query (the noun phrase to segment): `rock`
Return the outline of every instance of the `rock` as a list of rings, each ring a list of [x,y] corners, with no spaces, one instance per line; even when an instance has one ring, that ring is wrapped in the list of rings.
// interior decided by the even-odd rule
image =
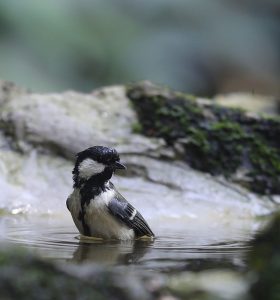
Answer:
[[[218,95],[213,98],[213,101],[217,104],[227,107],[232,108],[241,108],[247,111],[257,113],[268,114],[276,116],[278,109],[279,105],[279,101],[275,97],[271,96],[257,95],[253,93],[244,93],[233,93],[222,95]]]
[[[6,249],[0,248],[0,281],[1,299],[9,300],[16,299],[40,300],[49,299],[120,299],[153,299],[152,294],[146,287],[147,278],[131,272],[121,274],[117,271],[113,271],[93,265],[81,267],[70,265],[59,266],[27,253],[23,250],[12,248]]]
[[[186,272],[180,274],[167,276],[156,272],[148,272],[133,268],[132,270],[127,267],[110,269],[102,266],[89,263],[81,265],[75,265],[70,263],[64,264],[55,264],[51,262],[35,256],[21,249],[11,248],[3,248],[3,245],[0,249],[0,279],[1,299],[9,300],[16,299],[40,300],[49,299],[122,299],[126,300],[135,299],[143,300],[156,299],[193,299],[197,300],[201,299],[240,300],[245,299],[246,294],[248,287],[248,283],[240,273],[223,270],[210,270],[198,273]]]
[[[125,88],[121,86],[102,88],[89,95],[72,92],[58,94],[29,94],[23,91],[19,94],[16,87],[8,93],[5,101],[0,101],[0,123],[1,127],[0,136],[1,147],[0,152],[0,186],[3,197],[0,208],[16,214],[25,212],[55,214],[65,213],[65,200],[71,191],[72,182],[71,175],[73,164],[68,158],[73,159],[76,152],[93,145],[100,144],[116,147],[120,153],[122,161],[129,167],[124,177],[114,179],[119,188],[132,203],[141,210],[146,211],[147,218],[153,218],[158,225],[158,219],[165,217],[204,220],[218,220],[228,223],[229,217],[238,226],[242,226],[236,220],[236,214],[245,218],[269,213],[275,209],[276,204],[263,197],[257,196],[227,181],[192,169],[181,159],[185,154],[185,146],[190,141],[187,137],[178,139],[177,146],[167,146],[163,138],[143,136],[132,131],[138,121],[129,100],[125,95]],[[171,91],[164,89],[159,92],[169,95]],[[209,108],[207,117],[215,118]],[[220,160],[226,164],[226,157]],[[199,107],[206,104],[199,103]],[[168,203],[173,203],[172,208]],[[162,199],[154,201],[150,199]]]
[[[0,185],[1,193],[0,208],[11,214],[32,214],[53,215],[58,215],[65,214],[65,201],[72,187],[72,182],[71,173],[73,166],[69,161],[61,157],[43,154],[33,149],[30,153],[24,154],[12,150],[8,148],[0,148]]]
[[[140,135],[132,134],[132,128],[136,118],[135,113],[131,107],[128,99],[125,95],[125,89],[122,85],[98,90],[91,94],[82,94],[74,92],[68,92],[60,94],[28,94],[16,95],[9,97],[9,101],[4,101],[0,102],[1,113],[0,114],[0,127],[8,136],[12,136],[14,141],[14,146],[21,151],[30,151],[34,145],[44,151],[49,150],[67,157],[73,158],[74,154],[92,145],[105,145],[117,148],[120,153],[143,153],[155,152],[164,145],[163,140],[157,139],[148,139]]]
[[[99,89],[91,94],[81,94],[73,92],[68,92],[60,94],[31,94],[10,84],[2,82],[2,91],[0,95],[0,129],[10,138],[10,143],[12,147],[24,152],[30,152],[34,146],[44,152],[52,151],[68,158],[73,158],[75,153],[92,145],[105,145],[115,147],[122,154],[139,155],[167,159],[180,159],[189,164],[193,168],[216,175],[221,174],[255,192],[263,194],[279,194],[280,180],[280,143],[278,137],[280,133],[280,121],[276,119],[251,117],[238,109],[229,109],[214,105],[191,96],[173,92],[168,89],[154,86],[146,83],[130,86],[127,91],[123,86],[117,86]],[[134,110],[138,113],[138,120]]]
[[[171,277],[167,283],[167,287],[171,294],[176,296],[181,299],[204,300],[231,300],[229,299],[238,300],[248,299],[247,298],[248,283],[241,274],[227,270],[217,270],[207,271],[196,273],[190,273],[192,272],[185,273]]]
[[[21,88],[17,86],[12,82],[4,81],[0,80],[0,105],[2,105],[9,101],[13,98],[27,93],[27,91],[23,88]]]
[[[262,194],[280,194],[280,139],[280,118],[269,118],[253,117],[239,109],[233,109],[211,104],[207,101],[196,100],[193,96],[182,94],[144,82],[127,87],[127,94],[133,103],[139,119],[141,132],[147,136],[161,138],[176,151],[178,157],[194,168],[216,175],[221,174],[234,181],[234,180],[255,192]]]
[[[160,203],[155,203],[153,209],[146,209],[147,211],[152,210],[155,215],[161,212],[156,208],[161,208],[168,207],[168,216],[180,217],[183,213],[190,218],[198,218],[200,221],[218,218],[222,220],[224,216],[234,224],[236,221],[235,216],[251,217],[257,215],[268,214],[275,209],[275,205],[264,197],[262,198],[222,179],[218,180],[210,175],[194,170],[185,164],[179,161],[164,161],[143,156],[133,156],[127,155],[122,158],[129,167],[130,172],[133,171],[145,179],[146,184],[141,188],[142,184],[138,183],[138,194],[134,192],[134,186],[129,179],[121,179],[118,185],[122,187],[130,198],[139,199],[139,205],[141,202],[141,198],[149,203],[149,198],[156,198],[161,197]],[[173,203],[172,207],[168,203]]]
[[[101,299],[107,299],[108,294],[100,289],[102,288],[97,289],[89,284],[63,272],[57,267],[48,262],[43,261],[37,258],[27,254],[19,250],[12,249],[5,250],[1,249],[0,256],[0,268],[1,266],[0,280],[1,298],[6,300],[13,299],[86,299],[90,299],[94,298]]]
[[[121,159],[127,166],[126,176],[114,176],[113,182],[128,200],[141,211],[145,212],[145,216],[156,229],[159,225],[169,227],[171,222],[180,220],[203,225],[208,230],[209,225],[223,227],[221,224],[231,224],[231,228],[246,228],[250,231],[252,230],[251,217],[268,214],[275,210],[276,204],[263,197],[258,196],[223,180],[218,180],[207,174],[194,170],[182,162],[176,161],[164,161],[150,157],[138,155],[122,155]],[[0,149],[0,180],[1,198],[0,207],[10,213],[15,214],[38,214],[70,217],[64,203],[72,189],[72,174],[73,162],[59,156],[43,154],[34,149],[29,153],[22,154],[15,151]],[[226,229],[225,233],[221,232],[221,239],[230,237]],[[168,222],[161,222],[162,218],[167,218]]]
[[[254,299],[259,300],[263,299],[274,300],[280,300],[280,213],[277,213],[272,221],[263,232],[259,233],[253,241],[252,244],[252,250],[249,256],[249,261],[251,269],[256,273],[251,277],[255,277],[255,281],[251,288],[251,293]]]

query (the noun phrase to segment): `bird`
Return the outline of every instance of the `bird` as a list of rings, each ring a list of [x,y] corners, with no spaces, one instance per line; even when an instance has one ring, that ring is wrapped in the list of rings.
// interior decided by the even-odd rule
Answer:
[[[113,148],[102,146],[94,146],[77,153],[74,168],[72,172],[73,176],[73,191],[66,201],[66,205],[72,216],[74,222],[81,235],[105,239],[122,240],[132,240],[147,237],[152,239],[156,237],[145,220],[138,210],[131,205],[118,191],[110,180],[117,169],[127,169],[120,161],[119,153]]]

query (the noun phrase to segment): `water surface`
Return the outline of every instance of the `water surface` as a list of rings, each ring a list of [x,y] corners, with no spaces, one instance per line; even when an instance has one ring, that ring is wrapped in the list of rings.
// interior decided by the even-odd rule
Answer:
[[[180,226],[169,225],[154,227],[157,235],[155,241],[108,241],[89,239],[83,239],[78,233],[71,220],[64,217],[8,216],[0,218],[4,228],[2,238],[6,243],[25,248],[45,258],[59,262],[70,262],[79,264],[86,263],[96,263],[108,266],[129,266],[134,268],[167,272],[178,272],[186,270],[196,271],[214,268],[246,269],[245,255],[250,249],[248,243],[254,233],[246,228],[228,226],[204,226],[193,221],[188,223],[182,221]]]

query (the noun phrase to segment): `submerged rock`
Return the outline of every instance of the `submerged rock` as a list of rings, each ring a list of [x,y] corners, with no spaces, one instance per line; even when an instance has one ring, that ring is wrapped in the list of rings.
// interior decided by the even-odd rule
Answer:
[[[160,87],[145,82],[128,87],[127,94],[133,103],[139,118],[139,123],[137,130],[147,136],[162,138],[175,150],[180,158],[194,168],[216,175],[221,174],[244,185],[253,191],[262,194],[280,194],[280,139],[280,118],[267,118],[253,117],[239,109],[232,109],[212,104],[208,101],[201,101],[192,96],[174,92],[168,89]]]

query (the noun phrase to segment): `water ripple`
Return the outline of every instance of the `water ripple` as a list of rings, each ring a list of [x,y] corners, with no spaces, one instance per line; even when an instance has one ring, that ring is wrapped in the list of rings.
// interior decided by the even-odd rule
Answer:
[[[244,234],[242,234],[242,240],[234,239],[221,240],[212,233],[212,237],[203,231],[199,233],[196,231],[189,230],[186,232],[166,231],[160,232],[154,241],[129,241],[125,242],[96,240],[92,239],[81,239],[78,234],[72,223],[64,224],[57,221],[37,221],[23,220],[6,225],[5,241],[10,244],[16,245],[30,250],[46,258],[63,261],[78,263],[92,262],[107,265],[113,265],[117,266],[128,265],[138,265],[139,268],[172,272],[175,270],[200,270],[204,268],[226,267],[238,269],[246,268],[244,258],[249,249],[248,243],[244,239]],[[248,241],[251,236],[247,236]]]

